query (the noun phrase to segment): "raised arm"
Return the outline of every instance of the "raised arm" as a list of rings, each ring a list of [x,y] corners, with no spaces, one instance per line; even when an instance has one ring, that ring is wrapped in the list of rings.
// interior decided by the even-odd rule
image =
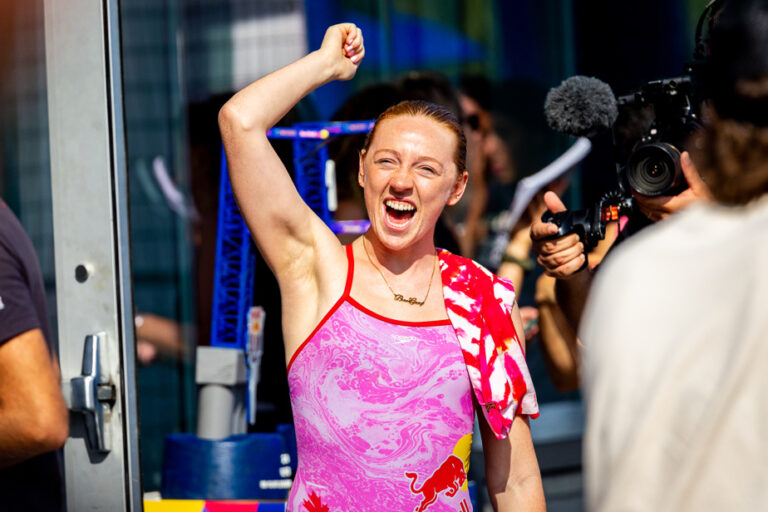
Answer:
[[[321,48],[251,84],[233,96],[219,112],[219,125],[224,144],[234,194],[244,218],[261,253],[281,283],[288,273],[304,276],[316,259],[314,255],[328,250],[335,237],[303,201],[295,188],[287,171],[266,137],[266,132],[301,99],[316,88],[333,80],[348,80],[354,76],[364,53],[362,33],[354,24],[333,25],[326,32]]]

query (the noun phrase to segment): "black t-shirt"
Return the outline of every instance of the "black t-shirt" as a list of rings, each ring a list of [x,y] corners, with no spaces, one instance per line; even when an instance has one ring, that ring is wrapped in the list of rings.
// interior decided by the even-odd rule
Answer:
[[[17,218],[0,198],[0,346],[18,335],[35,328],[40,328],[51,348],[44,285],[37,258],[31,242]],[[60,452],[51,452],[36,457],[14,466],[0,470],[0,510],[11,512],[20,511],[63,511],[63,485]]]

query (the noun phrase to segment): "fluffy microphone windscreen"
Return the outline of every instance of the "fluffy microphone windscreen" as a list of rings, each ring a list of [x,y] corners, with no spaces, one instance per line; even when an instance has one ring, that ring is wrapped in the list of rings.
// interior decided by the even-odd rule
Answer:
[[[550,90],[546,98],[544,108],[547,121],[550,127],[556,131],[578,137],[592,137],[612,126],[618,115],[616,99],[609,85],[596,78],[581,76],[574,76],[565,80],[557,87]]]

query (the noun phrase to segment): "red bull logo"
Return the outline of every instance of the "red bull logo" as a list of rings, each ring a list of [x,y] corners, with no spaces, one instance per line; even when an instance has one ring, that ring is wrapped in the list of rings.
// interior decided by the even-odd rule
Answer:
[[[413,494],[420,494],[423,496],[420,505],[413,510],[416,512],[423,512],[436,501],[441,492],[445,492],[446,496],[451,497],[455,496],[466,480],[466,475],[464,467],[464,463],[457,455],[450,455],[419,488],[416,488],[416,482],[419,476],[414,472],[405,472],[405,476],[411,480],[410,489]]]

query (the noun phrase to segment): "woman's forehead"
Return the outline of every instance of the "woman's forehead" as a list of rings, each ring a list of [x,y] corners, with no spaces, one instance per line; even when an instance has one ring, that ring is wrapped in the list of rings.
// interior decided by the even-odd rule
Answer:
[[[395,141],[439,144],[452,154],[457,140],[452,130],[438,121],[425,116],[401,115],[385,119],[378,122],[371,146],[375,147],[379,143],[391,143]]]

